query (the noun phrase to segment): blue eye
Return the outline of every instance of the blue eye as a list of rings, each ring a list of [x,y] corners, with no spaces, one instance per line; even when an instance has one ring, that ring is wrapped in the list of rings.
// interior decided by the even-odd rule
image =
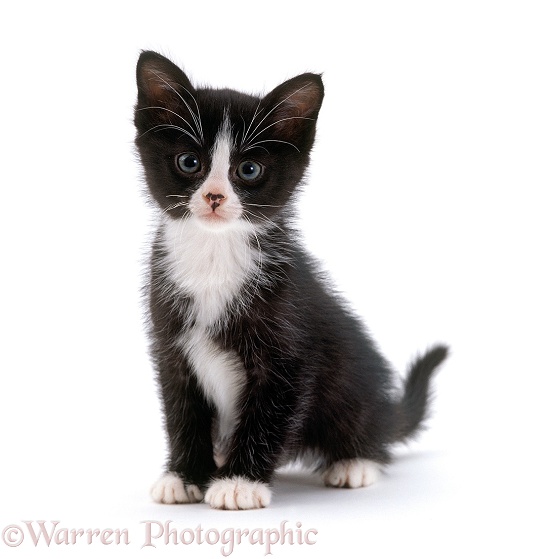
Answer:
[[[252,181],[256,179],[261,175],[262,171],[262,166],[258,163],[251,161],[244,161],[238,166],[237,173],[239,177],[245,181]]]
[[[178,155],[176,159],[178,168],[185,173],[192,174],[198,172],[201,168],[201,164],[199,159],[197,155],[193,153],[183,153],[185,154]]]

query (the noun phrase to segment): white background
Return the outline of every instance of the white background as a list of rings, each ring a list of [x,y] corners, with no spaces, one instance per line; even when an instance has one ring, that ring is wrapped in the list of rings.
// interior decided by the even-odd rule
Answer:
[[[30,538],[11,550],[0,541],[1,555],[17,557],[68,556],[221,557],[219,545],[164,545],[143,549],[143,520],[173,521],[176,528],[277,528],[281,521],[319,531],[314,545],[273,547],[274,557],[332,557],[349,549],[351,557],[544,557],[549,555],[547,535],[548,318],[547,191],[549,184],[549,17],[546,3],[529,1],[305,2],[96,2],[87,4],[53,1],[4,5],[0,25],[0,120],[1,358],[0,425],[1,433],[0,528],[26,520],[58,520],[63,528],[128,528],[131,545],[32,546]],[[133,147],[132,108],[135,100],[134,69],[140,49],[154,48],[180,62],[195,82],[264,93],[287,78],[305,71],[323,72],[326,90],[308,187],[299,204],[305,239],[363,318],[386,355],[402,373],[411,357],[437,340],[451,344],[452,356],[436,380],[436,399],[429,432],[405,449],[377,486],[357,491],[324,489],[317,478],[288,474],[279,477],[270,509],[248,512],[210,511],[206,505],[164,507],[151,503],[147,492],[165,461],[162,422],[142,326],[139,287],[151,215],[141,194],[143,185]],[[265,547],[241,544],[233,557],[264,557]]]

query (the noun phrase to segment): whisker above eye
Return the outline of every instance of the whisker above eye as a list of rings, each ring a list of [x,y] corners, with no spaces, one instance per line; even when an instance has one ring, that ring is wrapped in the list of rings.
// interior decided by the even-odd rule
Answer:
[[[261,100],[259,100],[258,105],[257,105],[253,116],[248,127],[245,131],[242,140],[241,145],[243,145],[246,140],[247,137],[253,123],[258,113],[258,110],[261,104]]]
[[[283,104],[284,103],[294,95],[296,94],[303,89],[312,84],[308,83],[307,83],[300,88],[293,92],[288,96],[273,107],[263,118],[256,126],[252,132],[252,136],[256,131],[272,112],[276,110],[276,108]]]
[[[198,142],[201,146],[204,140],[199,108],[196,100],[194,96],[188,89],[181,85],[182,89],[192,98],[197,108],[198,116],[196,114],[191,108],[187,101],[183,97],[174,87],[161,76],[155,72],[153,72],[156,76],[159,79],[175,93],[185,105],[191,116],[195,124],[195,128],[197,136],[201,136],[202,142]]]
[[[203,143],[204,139],[201,118],[200,109],[195,97],[188,89],[183,86],[181,86],[193,100],[196,107],[197,113],[195,114],[190,108],[188,104],[184,101],[192,116],[198,130],[198,131]]]
[[[159,106],[152,106],[148,107],[144,107],[136,110],[140,111],[145,110],[150,110],[154,109],[159,110],[163,110],[170,113],[174,115],[180,119],[188,126],[190,130],[194,137],[194,131],[192,125],[182,116],[176,112],[172,110],[165,107]],[[201,142],[196,142],[199,143]]]
[[[200,142],[195,135],[180,127],[175,125],[169,124],[160,124],[150,128],[138,137],[140,138],[152,131],[158,130],[171,129],[177,130],[187,135],[192,139],[200,146]]]
[[[270,156],[270,153],[268,149],[263,146],[257,145],[257,143],[255,143],[253,144],[243,148],[241,148],[241,150],[243,153],[250,150],[254,148],[262,149],[265,150]]]
[[[244,148],[242,151],[245,152],[255,147],[262,147],[258,145],[269,142],[283,143],[291,146],[297,150],[299,153],[300,151],[296,145],[290,142],[285,141],[281,140],[269,139],[265,140],[257,141],[250,145]]]
[[[315,120],[315,119],[308,117],[296,116],[292,116],[294,117],[288,117],[280,119],[266,126],[257,132],[256,132],[252,135],[248,141],[251,142],[260,135],[268,129],[283,121],[298,119],[303,120]]]

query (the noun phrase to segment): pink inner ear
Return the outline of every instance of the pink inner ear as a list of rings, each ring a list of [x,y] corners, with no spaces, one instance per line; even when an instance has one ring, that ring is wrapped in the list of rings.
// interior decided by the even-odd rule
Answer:
[[[290,93],[286,99],[281,104],[279,108],[282,112],[286,113],[290,116],[310,117],[316,113],[318,109],[319,99],[322,93],[316,83],[310,82],[303,85],[295,91]]]
[[[288,137],[295,137],[310,126],[312,120],[316,120],[323,96],[322,86],[313,80],[309,81],[300,80],[295,83],[289,84],[290,83],[283,84],[284,89],[280,91],[275,90],[277,99],[272,110],[272,113],[269,119],[272,123],[272,131],[277,134]]]
[[[149,67],[145,66],[142,70],[142,83],[147,95],[150,100],[163,101],[168,101],[173,98],[174,95],[177,95],[175,84],[171,82],[170,77],[165,74],[155,67]]]
[[[293,147],[299,152],[305,152],[309,151],[314,140],[315,122],[322,103],[324,93],[321,76],[317,74],[307,73],[291,79],[278,86],[265,96],[260,102],[244,136],[245,148],[250,149],[264,144],[275,143],[286,144]]]

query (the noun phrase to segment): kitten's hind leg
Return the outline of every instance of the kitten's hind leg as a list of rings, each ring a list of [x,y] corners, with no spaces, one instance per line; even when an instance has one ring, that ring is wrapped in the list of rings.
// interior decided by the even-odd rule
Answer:
[[[368,486],[376,482],[380,474],[381,465],[374,461],[361,458],[352,458],[338,461],[330,465],[323,473],[323,480],[325,485],[335,487],[356,488]]]

